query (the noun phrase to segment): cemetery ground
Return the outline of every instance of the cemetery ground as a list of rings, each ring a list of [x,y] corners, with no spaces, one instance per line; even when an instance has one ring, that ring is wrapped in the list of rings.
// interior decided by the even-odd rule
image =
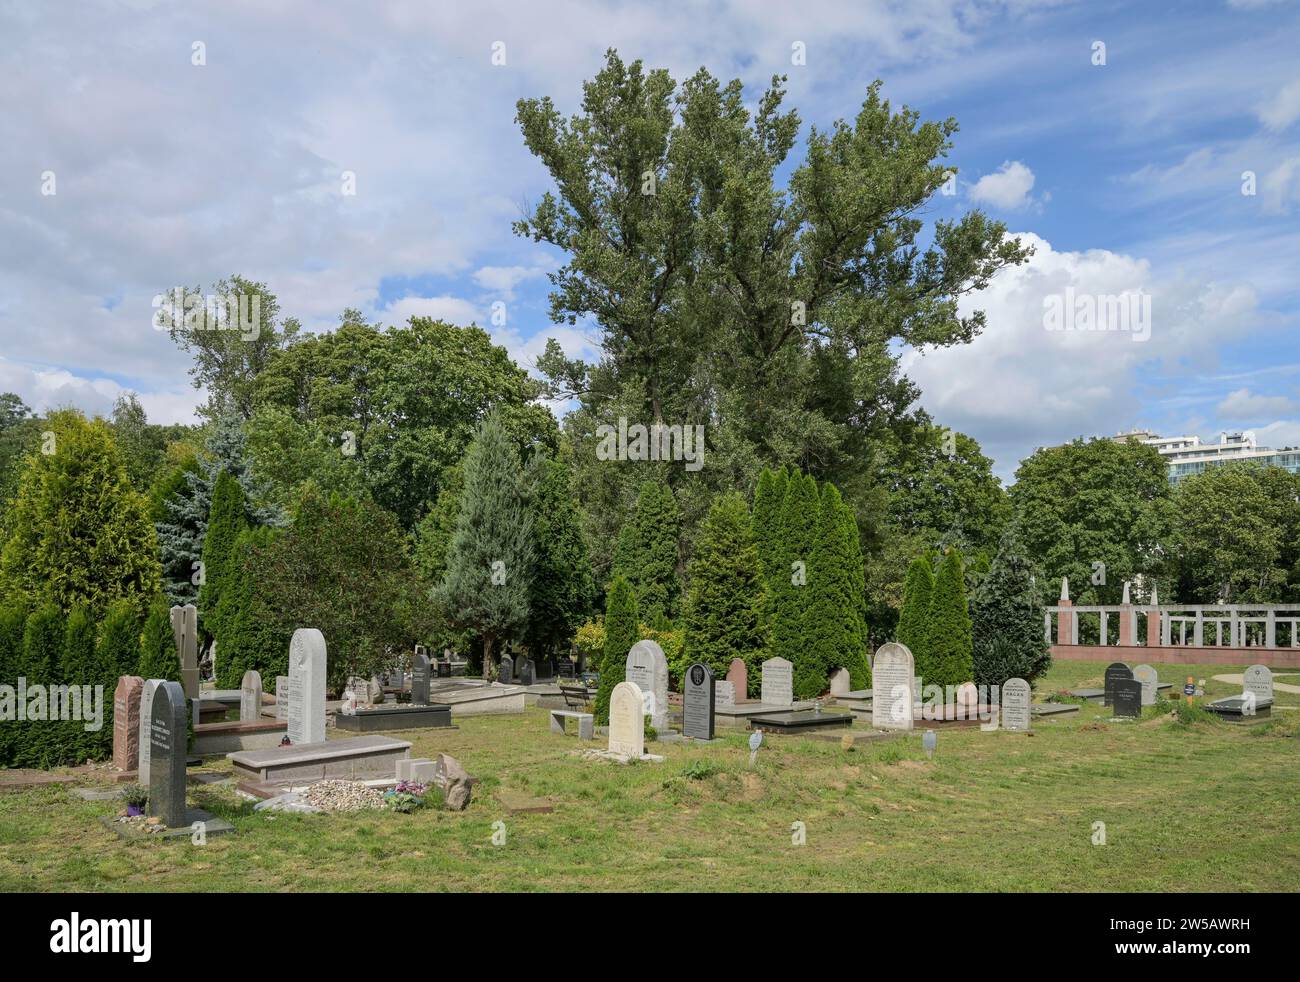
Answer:
[[[196,844],[122,841],[97,821],[116,804],[78,799],[60,784],[0,792],[0,890],[11,891],[836,891],[1287,891],[1300,873],[1300,753],[1300,694],[1279,691],[1272,719],[1247,727],[1206,719],[1183,724],[1166,711],[1131,722],[1109,722],[1109,711],[1091,702],[1074,714],[1035,722],[1032,734],[943,728],[933,761],[922,751],[920,730],[845,750],[836,742],[768,735],[751,771],[745,730],[722,730],[715,745],[647,744],[667,761],[623,766],[573,755],[587,743],[549,732],[546,710],[458,719],[456,730],[418,730],[392,734],[413,743],[412,756],[455,755],[480,781],[468,810],[305,815],[257,813],[228,786],[190,784],[190,802],[234,823],[237,833]],[[1036,685],[1036,701],[1060,689],[1101,685],[1104,663],[1061,661]],[[1161,682],[1205,677],[1208,698],[1231,694],[1240,687],[1212,680],[1241,666],[1160,666]],[[497,798],[505,790],[551,803],[553,812],[511,814]],[[1105,822],[1106,845],[1092,844],[1095,822]],[[506,844],[492,844],[495,822],[505,822]],[[792,825],[803,822],[807,844],[793,844]],[[230,766],[218,758],[201,769],[216,773]]]

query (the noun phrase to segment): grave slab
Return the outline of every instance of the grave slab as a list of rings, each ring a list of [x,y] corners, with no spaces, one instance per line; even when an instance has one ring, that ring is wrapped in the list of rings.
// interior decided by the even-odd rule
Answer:
[[[317,744],[297,745],[266,750],[246,751],[228,754],[236,778],[256,783],[305,783],[332,778],[354,780],[390,777],[396,773],[397,760],[409,757],[412,743],[376,735],[327,740]]]
[[[451,721],[452,709],[447,705],[410,705],[386,704],[375,708],[359,709],[353,714],[339,713],[334,716],[335,727],[340,730],[363,733],[425,728],[453,728]]]
[[[822,729],[852,727],[854,718],[852,713],[844,713],[809,710],[796,712],[764,714],[749,717],[750,729],[761,729],[767,732],[778,734],[795,734]]]

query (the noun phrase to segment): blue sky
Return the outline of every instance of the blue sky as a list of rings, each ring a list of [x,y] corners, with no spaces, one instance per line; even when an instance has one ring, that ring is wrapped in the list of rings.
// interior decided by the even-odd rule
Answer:
[[[548,94],[570,112],[607,46],[683,77],[703,65],[722,78],[741,77],[754,97],[774,72],[789,75],[787,102],[818,126],[855,114],[870,80],[882,77],[889,99],[962,124],[951,160],[959,169],[956,195],[935,199],[930,219],[981,207],[1037,246],[1032,264],[1001,277],[972,304],[989,312],[987,333],[966,348],[903,354],[936,420],[977,437],[1005,479],[1035,446],[1137,426],[1212,437],[1221,429],[1253,428],[1262,444],[1300,445],[1300,226],[1300,5],[1286,0],[1215,0],[1169,5],[1092,2],[729,3],[643,4],[412,4],[234,3],[215,4],[89,3],[75,20],[39,5],[0,8],[0,385],[40,408],[69,403],[103,413],[122,389],[135,389],[154,421],[188,420],[199,397],[186,383],[187,359],[150,326],[152,296],[178,283],[206,285],[233,271],[268,282],[286,310],[315,330],[329,329],[346,306],[393,324],[423,312],[487,326],[526,365],[553,335],[572,353],[595,354],[592,334],[548,324],[545,275],[560,257],[512,235],[509,223],[548,186],[512,122],[517,97]],[[1149,294],[1150,335],[1045,331],[1043,299],[1069,291],[1087,296]],[[356,195],[340,194],[343,171],[356,174]],[[494,302],[505,303],[506,325],[489,325]],[[791,64],[794,43],[804,44],[807,64]],[[493,43],[504,43],[505,65],[492,64]],[[1254,173],[1254,194],[1243,194],[1243,173]]]

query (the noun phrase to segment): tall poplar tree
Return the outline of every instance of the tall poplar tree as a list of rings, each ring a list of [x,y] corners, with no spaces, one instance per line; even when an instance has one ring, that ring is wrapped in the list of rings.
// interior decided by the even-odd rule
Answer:
[[[904,587],[902,606],[894,640],[904,645],[912,652],[918,672],[923,664],[928,664],[925,648],[926,640],[926,627],[930,614],[930,605],[934,589],[934,578],[930,556],[922,555],[913,560],[908,569]]]
[[[836,487],[828,482],[822,489],[819,516],[809,574],[809,602],[807,610],[807,645],[795,667],[794,694],[797,699],[814,698],[825,690],[830,671],[840,668],[848,668],[853,689],[869,688],[870,674],[865,657],[865,635],[859,587],[862,573],[860,558],[855,561],[857,528]]]

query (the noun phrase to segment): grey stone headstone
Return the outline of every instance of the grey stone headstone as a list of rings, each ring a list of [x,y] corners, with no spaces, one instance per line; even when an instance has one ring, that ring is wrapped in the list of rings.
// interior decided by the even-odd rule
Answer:
[[[151,723],[154,692],[163,680],[151,679],[145,681],[141,692],[140,715],[139,723],[140,727],[139,754],[137,773],[137,783],[143,787],[149,787],[151,780]]]
[[[913,655],[906,646],[896,642],[884,644],[877,652],[873,665],[873,691],[872,722],[873,728],[885,730],[911,730],[914,724],[915,672]]]
[[[290,681],[288,676],[276,676],[276,720],[287,720],[288,716],[289,693]]]
[[[1131,678],[1117,678],[1112,688],[1112,710],[1115,717],[1126,718],[1135,718],[1141,716],[1142,706],[1142,687],[1141,683]]]
[[[736,703],[735,696],[735,688],[733,683],[729,680],[716,680],[714,689],[715,695],[715,708],[734,708]]]
[[[784,658],[776,657],[763,661],[761,667],[761,692],[760,699],[763,704],[775,706],[789,706],[793,704],[793,664]]]
[[[528,656],[519,661],[518,680],[519,685],[532,686],[536,680],[536,669],[534,660]]]
[[[498,671],[498,681],[504,684],[512,684],[514,680],[514,659],[509,655],[502,655]]]
[[[418,705],[428,705],[430,693],[431,661],[422,646],[417,646],[416,652],[413,658],[411,696],[411,703]]]
[[[1001,695],[1001,725],[1003,729],[1014,731],[1030,731],[1032,714],[1030,707],[1032,688],[1026,680],[1019,678],[1012,678],[1003,683]]]
[[[715,679],[712,671],[708,666],[697,662],[687,668],[684,677],[683,702],[683,725],[682,732],[684,736],[707,740],[713,739],[715,723]]]
[[[295,631],[291,641],[289,661],[289,681],[288,737],[292,745],[321,743],[325,741],[325,694],[327,659],[326,643],[321,632],[313,628],[300,628]]]
[[[150,729],[150,775],[148,815],[160,817],[166,827],[175,828],[185,825],[186,810],[187,703],[183,688],[173,680],[158,683],[153,693]]]
[[[666,657],[660,645],[652,640],[641,640],[632,646],[627,656],[625,664],[625,678],[637,686],[643,697],[647,714],[651,716],[651,725],[658,731],[663,732],[667,730],[668,707],[668,667]]]
[[[1142,685],[1141,705],[1146,706],[1154,705],[1157,700],[1158,692],[1158,673],[1151,665],[1141,664],[1133,668],[1133,678]]]
[[[192,603],[182,606],[175,606],[170,609],[170,618],[181,667],[182,686],[188,698],[198,698],[200,694],[198,659],[198,640],[197,609]]]
[[[1257,704],[1265,700],[1272,701],[1274,697],[1274,686],[1273,675],[1269,667],[1261,664],[1256,664],[1247,668],[1243,674],[1243,692],[1254,693]]]
[[[262,680],[259,672],[255,670],[249,670],[244,673],[241,681],[240,710],[240,722],[259,722],[261,714],[261,704],[263,692]]]
[[[1114,685],[1121,680],[1131,681],[1134,677],[1132,671],[1126,663],[1115,662],[1109,665],[1105,671],[1104,693],[1103,704],[1107,706],[1113,706]]]
[[[841,667],[836,669],[830,673],[829,682],[829,689],[831,696],[845,695],[851,691],[851,679],[849,670]]]

